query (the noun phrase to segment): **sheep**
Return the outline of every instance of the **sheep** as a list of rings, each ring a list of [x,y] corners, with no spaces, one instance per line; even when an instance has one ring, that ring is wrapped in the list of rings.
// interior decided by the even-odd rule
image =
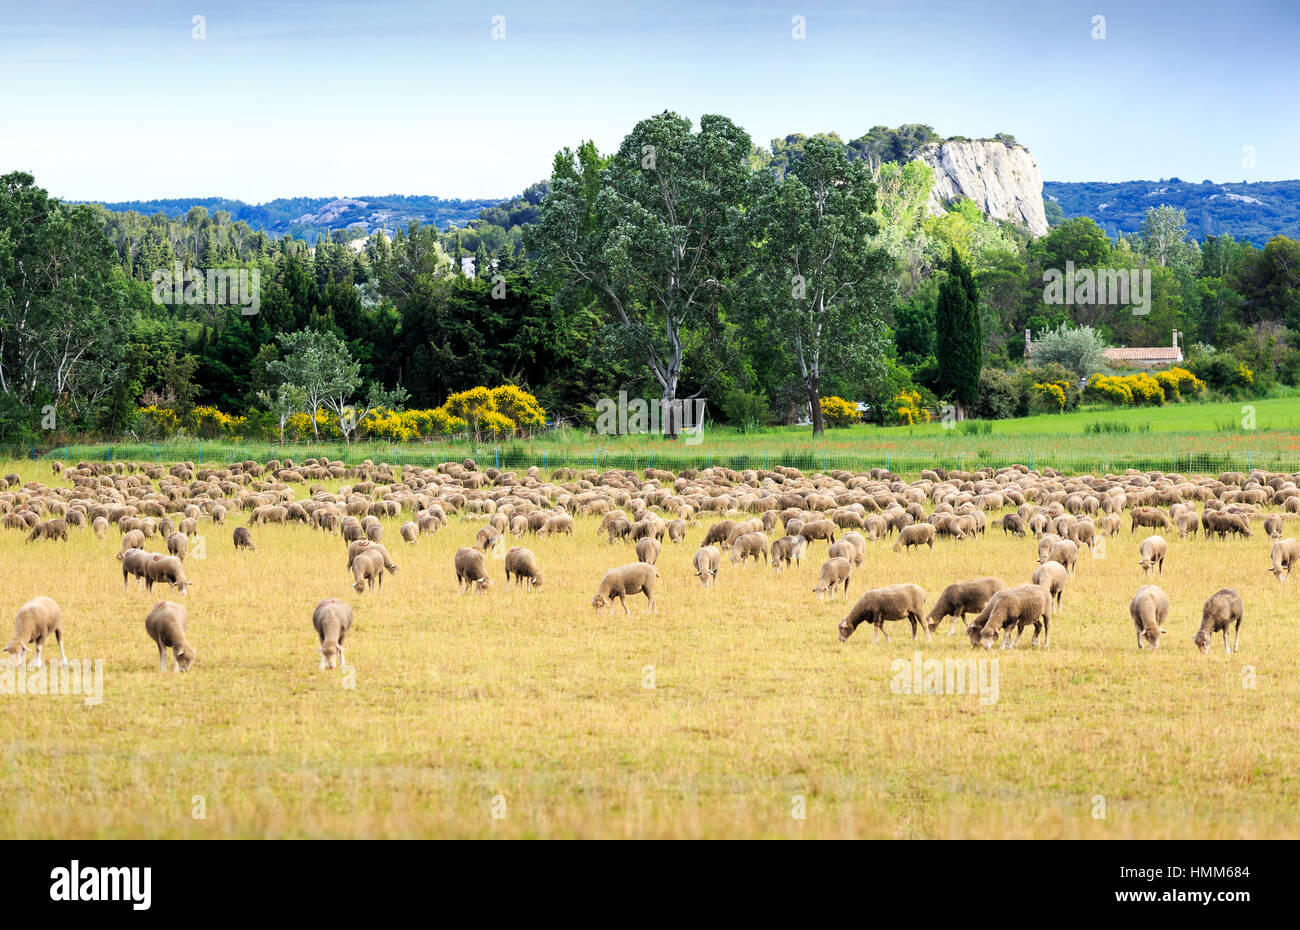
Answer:
[[[142,531],[138,530],[131,530],[123,534],[121,547],[117,558],[121,559],[123,553],[130,549],[137,548],[143,548],[145,541],[145,536]]]
[[[671,521],[667,524],[667,535],[670,541],[674,543],[680,543],[684,541],[687,527],[684,519],[679,518]]]
[[[172,648],[178,672],[187,672],[194,664],[197,654],[186,638],[187,611],[183,605],[169,601],[162,601],[153,606],[146,618],[146,631],[158,648],[160,672],[166,672],[167,668],[166,649]]]
[[[652,565],[656,563],[660,553],[661,549],[660,543],[652,536],[645,536],[637,540],[635,547],[635,551],[639,562],[647,563]]]
[[[97,516],[92,522],[92,528],[96,536],[100,539],[104,538],[110,525],[108,520],[103,516]]]
[[[476,547],[485,552],[497,543],[498,538],[502,536],[501,532],[494,526],[487,525],[480,528],[476,536]]]
[[[917,546],[926,545],[933,552],[936,529],[933,524],[919,523],[904,527],[899,533],[899,536],[893,547],[893,551],[897,552]]]
[[[1113,536],[1119,533],[1122,528],[1122,519],[1118,514],[1110,513],[1101,518],[1100,524],[1102,531],[1108,536]]]
[[[349,546],[347,566],[350,570],[353,561],[357,554],[364,551],[373,551],[379,553],[382,558],[385,570],[394,575],[398,572],[398,568],[383,545],[366,539],[352,541]]]
[[[837,527],[833,521],[826,519],[808,521],[798,532],[810,542],[816,540],[825,539],[829,545],[835,542]]]
[[[320,670],[329,670],[339,666],[346,669],[344,639],[352,624],[354,615],[351,606],[336,598],[330,597],[319,602],[312,615],[312,624],[320,640]]]
[[[874,645],[883,633],[888,643],[891,639],[884,630],[883,622],[907,619],[911,626],[913,639],[916,639],[918,625],[925,631],[928,642],[931,638],[930,630],[922,616],[925,598],[925,590],[914,584],[897,584],[865,592],[838,626],[839,642],[845,642],[860,624],[869,623],[875,627]]]
[[[1134,533],[1139,526],[1167,529],[1173,529],[1170,521],[1163,511],[1150,507],[1138,507],[1133,509],[1130,515],[1131,519],[1130,533]]]
[[[354,589],[359,593],[365,593],[368,588],[378,594],[382,594],[382,582],[384,571],[384,560],[382,554],[376,550],[369,549],[360,551],[350,560],[350,568],[354,577]]]
[[[399,534],[404,541],[409,544],[415,544],[418,533],[418,528],[416,522],[409,521],[402,524],[399,530]]]
[[[478,593],[485,593],[492,583],[486,569],[483,552],[475,547],[462,547],[455,553],[454,564],[458,585],[458,593],[463,593],[472,588]]]
[[[1243,616],[1243,601],[1237,590],[1224,588],[1218,591],[1207,600],[1203,607],[1202,623],[1194,638],[1194,643],[1203,655],[1208,653],[1213,634],[1219,631],[1223,634],[1225,653],[1236,652],[1238,649],[1240,626]],[[1229,625],[1234,627],[1233,643],[1230,650],[1228,641]]]
[[[1071,576],[1074,575],[1078,557],[1078,546],[1070,540],[1059,540],[1052,548],[1044,562],[1057,562],[1063,565]]]
[[[1167,543],[1161,536],[1151,536],[1140,543],[1140,563],[1145,575],[1149,575],[1152,568],[1158,565],[1159,569],[1158,574],[1163,575],[1163,565],[1167,552]]]
[[[1049,561],[1039,566],[1034,572],[1031,579],[1033,584],[1047,587],[1053,598],[1055,609],[1060,610],[1063,591],[1066,586],[1069,577],[1068,572],[1064,565],[1055,561]]]
[[[39,539],[56,539],[68,542],[68,523],[63,519],[57,518],[38,523],[33,527],[26,539],[26,543]]]
[[[692,560],[696,575],[700,580],[702,587],[710,587],[714,585],[721,563],[721,552],[716,546],[703,546],[694,553]]]
[[[626,596],[644,593],[647,599],[647,613],[653,612],[655,605],[653,590],[655,582],[661,577],[656,567],[646,563],[638,562],[611,569],[604,574],[592,602],[593,608],[598,611],[607,605],[612,614],[614,599],[619,600],[625,611],[625,615],[630,615],[626,602]]]
[[[843,535],[836,545],[840,543],[845,543],[853,547],[854,553],[850,560],[856,567],[860,566],[865,557],[867,549],[867,541],[861,534],[855,531],[849,531]]]
[[[979,614],[993,595],[1006,588],[1006,584],[999,578],[988,576],[968,581],[953,583],[944,589],[927,616],[930,631],[936,631],[942,620],[946,617],[952,617],[948,636],[955,635],[959,621],[965,627],[965,617],[967,613]]]
[[[14,636],[6,648],[15,667],[22,666],[25,655],[35,646],[35,656],[29,667],[39,669],[42,665],[42,651],[47,638],[52,634],[59,646],[62,666],[69,665],[63,646],[60,609],[54,600],[45,596],[39,596],[23,604],[16,614]]]
[[[1140,651],[1149,643],[1153,649],[1158,649],[1160,637],[1166,632],[1163,627],[1169,606],[1169,598],[1158,586],[1148,585],[1138,589],[1130,604],[1130,614],[1133,620],[1137,635],[1137,644]]]
[[[256,552],[256,547],[253,542],[250,531],[245,527],[235,527],[233,531],[233,543],[235,549],[246,549]]]
[[[561,513],[549,518],[537,532],[539,536],[546,536],[558,534],[572,535],[574,523],[572,516],[566,513]]]
[[[1283,518],[1277,514],[1264,516],[1263,525],[1265,533],[1269,538],[1276,540],[1281,538],[1283,530]]]
[[[630,535],[632,528],[631,522],[619,512],[607,525],[608,538],[607,542],[611,544],[617,539],[627,538]]]
[[[529,584],[529,589],[541,587],[543,583],[543,578],[533,553],[526,548],[517,546],[509,548],[504,561],[507,584],[513,578],[517,587],[527,580]]]
[[[714,524],[707,530],[704,538],[701,543],[701,547],[715,544],[723,545],[731,533],[735,526],[735,521],[727,519]]]
[[[1229,533],[1253,538],[1253,533],[1245,517],[1240,514],[1206,510],[1202,516],[1202,522],[1205,528],[1207,537],[1211,532],[1215,534],[1217,538],[1224,539]]]
[[[1002,648],[1015,648],[1025,626],[1033,625],[1034,631],[1030,646],[1037,645],[1040,627],[1044,635],[1043,649],[1050,645],[1050,622],[1052,610],[1052,595],[1049,589],[1037,584],[1030,583],[1008,588],[995,594],[967,629],[972,646],[990,649],[1002,631],[1015,627],[1017,632],[1013,641],[1009,635],[1004,639]]]
[[[803,536],[797,535],[781,537],[771,543],[770,550],[770,563],[774,570],[780,570],[793,562],[797,565],[800,564],[806,549],[807,541]]]
[[[851,563],[846,559],[839,557],[835,557],[828,560],[823,564],[819,581],[813,590],[816,594],[833,598],[837,587],[842,587],[842,592],[846,600],[852,568]]]
[[[187,580],[181,560],[172,555],[153,554],[145,564],[145,587],[147,592],[152,592],[152,588],[155,583],[163,583],[175,587],[181,596],[186,596],[191,582]]]
[[[1174,519],[1180,538],[1185,538],[1189,535],[1195,537],[1199,527],[1200,521],[1196,513],[1191,511],[1186,511],[1178,513]]]
[[[183,562],[187,554],[188,546],[188,538],[185,534],[178,532],[174,532],[167,537],[167,547],[170,554],[175,556]]]
[[[138,578],[138,590],[143,588],[146,575],[146,565],[151,557],[151,554],[140,548],[133,548],[117,554],[122,563],[122,572],[124,583],[124,591],[128,589],[130,575]]]
[[[765,561],[769,560],[767,535],[761,532],[751,532],[738,537],[733,544],[731,558],[732,564],[746,565],[746,559],[752,559],[756,564],[761,554]]]
[[[1293,538],[1287,538],[1275,542],[1271,550],[1271,559],[1272,565],[1270,570],[1277,580],[1282,581],[1288,579],[1292,567],[1300,560],[1300,542]]]
[[[994,525],[1001,526],[1004,532],[1004,535],[1011,534],[1022,538],[1026,535],[1022,519],[1016,514],[1010,513],[1005,515],[998,520],[994,521]]]

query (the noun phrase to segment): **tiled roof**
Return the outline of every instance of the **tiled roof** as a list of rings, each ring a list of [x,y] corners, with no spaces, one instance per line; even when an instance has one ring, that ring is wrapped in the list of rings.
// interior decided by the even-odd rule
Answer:
[[[1104,350],[1105,357],[1117,360],[1140,359],[1159,359],[1180,360],[1182,356],[1181,349],[1177,347],[1126,347],[1124,348],[1111,348]]]

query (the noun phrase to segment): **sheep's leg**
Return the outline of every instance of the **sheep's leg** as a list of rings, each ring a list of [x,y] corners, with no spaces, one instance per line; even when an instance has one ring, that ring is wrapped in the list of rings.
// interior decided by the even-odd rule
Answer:
[[[1045,615],[1043,619],[1044,637],[1043,648],[1047,648],[1050,641],[1050,621]]]
[[[339,648],[340,668],[346,668],[346,660],[345,649],[340,642]]]
[[[627,606],[625,596],[619,595],[618,599],[621,605],[625,611],[625,616],[630,616],[630,612]],[[611,614],[612,612],[612,599],[611,601]]]
[[[62,666],[67,667],[69,664],[62,641],[61,630],[56,630],[55,632],[56,640],[59,646],[61,657],[61,662]],[[1226,644],[1226,629],[1225,631],[1225,646]]]
[[[30,664],[30,668],[36,669],[40,669],[42,665],[43,640],[36,642],[35,651],[35,657],[32,663]]]
[[[318,650],[320,652],[321,656],[318,670],[327,670],[327,661],[324,652],[323,648]]]
[[[167,662],[165,648],[160,642],[158,645],[160,668],[160,672],[167,672]]]

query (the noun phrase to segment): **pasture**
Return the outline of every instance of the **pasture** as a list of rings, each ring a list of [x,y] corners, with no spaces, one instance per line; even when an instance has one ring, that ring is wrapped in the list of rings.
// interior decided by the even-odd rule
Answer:
[[[378,594],[354,592],[341,538],[299,523],[252,527],[257,552],[235,551],[230,531],[249,515],[233,507],[226,527],[202,519],[185,568],[194,585],[188,596],[123,589],[117,527],[100,540],[87,528],[71,529],[69,541],[25,541],[23,531],[2,529],[5,625],[27,599],[48,594],[60,603],[68,659],[103,659],[102,703],[88,705],[79,695],[0,694],[1,770],[9,790],[0,811],[0,837],[13,838],[503,837],[1248,838],[1300,836],[1300,629],[1294,585],[1268,574],[1270,541],[1257,527],[1253,538],[1182,538],[1172,531],[1162,577],[1143,578],[1137,547],[1150,530],[1122,531],[1082,554],[1053,622],[1050,648],[976,650],[944,620],[930,641],[912,641],[905,621],[885,624],[892,641],[873,643],[869,626],[839,643],[835,626],[865,589],[905,581],[925,588],[927,610],[947,583],[987,575],[1028,583],[1037,559],[1035,538],[1006,536],[994,525],[974,541],[940,538],[931,550],[892,551],[892,539],[871,541],[844,600],[820,600],[813,592],[828,544],[811,542],[803,564],[778,574],[765,562],[740,569],[725,557],[715,588],[701,588],[690,561],[715,513],[690,523],[684,543],[663,542],[654,614],[640,595],[627,598],[631,614],[593,610],[591,600],[605,570],[637,560],[631,544],[597,536],[598,516],[578,516],[573,536],[507,538],[534,551],[546,581],[537,591],[506,587],[500,548],[486,557],[493,585],[485,594],[458,595],[452,554],[473,542],[486,517],[448,511],[448,525],[408,546],[397,531],[410,514],[383,519],[384,542],[399,568]],[[918,651],[922,660],[975,659],[996,679],[996,694],[898,694]],[[163,597],[184,603],[198,660],[190,674],[161,673],[143,617]],[[1238,654],[1225,655],[1220,636],[1204,656],[1192,646],[1205,598],[1224,586],[1238,589],[1246,605]],[[321,671],[311,616],[317,602],[332,595],[354,606],[346,670]],[[1139,652],[1127,606],[1136,589],[1159,583],[1172,602],[1160,649]],[[67,487],[43,462],[2,466],[53,487]],[[353,479],[320,482],[333,492]],[[1284,535],[1300,535],[1291,515]],[[166,551],[156,535],[145,548]]]

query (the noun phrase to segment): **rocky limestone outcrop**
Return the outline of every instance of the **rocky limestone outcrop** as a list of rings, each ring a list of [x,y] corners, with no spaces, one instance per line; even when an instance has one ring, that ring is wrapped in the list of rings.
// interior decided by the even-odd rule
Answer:
[[[929,208],[930,215],[943,215],[947,203],[964,196],[970,198],[989,216],[1014,223],[1026,229],[1035,237],[1045,235],[1048,230],[1043,201],[1043,180],[1037,164],[1027,149],[1000,141],[950,141],[932,143],[921,148],[915,157],[930,165],[935,173]]]

